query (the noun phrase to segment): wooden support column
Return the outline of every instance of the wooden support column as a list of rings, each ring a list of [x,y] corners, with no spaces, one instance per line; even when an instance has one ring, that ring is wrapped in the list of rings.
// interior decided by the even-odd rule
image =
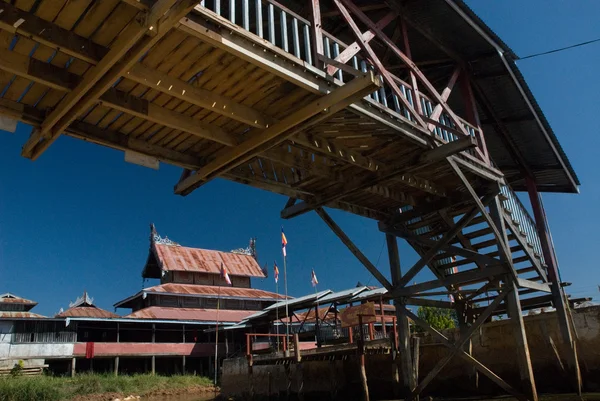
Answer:
[[[529,196],[533,212],[545,262],[547,266],[548,274],[552,296],[554,306],[557,312],[558,321],[566,355],[567,364],[570,370],[569,375],[576,392],[581,396],[581,376],[576,349],[572,324],[572,320],[568,310],[569,305],[566,301],[564,291],[561,285],[557,259],[552,241],[546,216],[541,197],[537,189],[534,179],[527,175],[526,182]]]
[[[320,0],[308,0],[309,4],[310,12],[311,31],[312,57],[313,64],[319,69],[322,65],[322,61],[320,61],[319,55],[324,55],[324,49],[322,27],[321,13],[320,6]]]
[[[154,355],[152,355],[151,360],[151,374],[154,375],[155,375],[156,367],[156,356]],[[155,343],[155,332],[156,330],[154,322],[152,325],[152,343]]]
[[[396,312],[398,331],[398,350],[401,370],[403,382],[401,390],[401,396],[410,399],[412,391],[416,386],[416,381],[414,374],[410,344],[410,332],[409,321],[407,316],[403,297],[397,297],[393,299],[396,307]],[[401,278],[401,267],[396,237],[390,234],[386,234],[386,240],[391,271],[392,285],[397,286]]]
[[[458,323],[461,335],[464,335],[474,323],[474,317],[470,310],[473,307],[468,303],[461,299],[456,301],[455,306],[456,311],[458,318]],[[474,366],[469,374],[469,379],[472,379],[473,383],[473,388],[476,389],[478,388],[478,384],[479,374],[476,368]],[[473,355],[473,343],[470,337],[466,344],[463,348],[464,351],[471,356]]]
[[[76,373],[76,358],[72,358],[71,363],[71,377],[74,377]]]
[[[507,313],[511,323],[515,340],[515,348],[520,375],[520,389],[527,398],[532,401],[538,401],[537,391],[530,356],[527,338],[522,313],[517,284],[514,275],[508,271],[511,267],[511,261],[507,260],[507,256],[502,252],[500,252],[500,258],[507,266],[507,273],[504,280],[508,294],[505,301],[507,309]],[[503,210],[498,196],[489,205],[491,219],[496,226],[500,235],[498,239],[498,248],[504,247],[509,248],[509,244],[506,232],[506,227],[504,223]]]
[[[485,160],[489,162],[489,155],[481,125],[479,114],[472,86],[466,71],[463,69],[460,79],[461,91],[465,106],[466,120],[478,130],[476,135],[479,147],[484,155]]]
[[[361,380],[362,387],[363,393],[363,401],[369,401],[369,393],[367,377],[366,373],[365,360],[365,349],[364,344],[365,340],[363,322],[363,316],[359,314],[358,318],[359,320],[359,327],[360,335],[358,339],[359,363],[359,373]]]
[[[116,356],[114,362],[114,375],[117,376],[118,376],[119,368],[120,357],[118,356]],[[120,341],[120,325],[121,324],[117,323],[116,334],[116,342],[119,343]]]

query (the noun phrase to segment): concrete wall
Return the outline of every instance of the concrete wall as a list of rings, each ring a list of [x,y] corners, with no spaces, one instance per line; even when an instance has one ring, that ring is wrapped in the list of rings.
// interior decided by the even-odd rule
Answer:
[[[302,382],[304,394],[312,393],[328,398],[334,395],[355,397],[361,392],[358,375],[358,362],[353,356],[344,361],[306,362],[300,367],[293,365],[289,368],[282,366],[254,366],[250,377],[245,358],[226,360],[223,365],[222,390],[225,395],[238,395],[252,392],[258,396],[285,392],[289,382],[293,393],[297,393]],[[567,392],[571,391],[569,380],[563,373],[557,352],[562,356],[560,334],[555,313],[546,313],[538,315],[524,317],[534,373],[539,392]],[[487,323],[473,337],[473,353],[475,357],[508,382],[516,386],[519,382],[519,373],[514,346],[514,337],[510,320]],[[578,346],[585,389],[592,392],[600,389],[600,305],[572,311],[579,340]],[[476,375],[471,365],[455,357],[427,387],[426,393],[433,395],[454,396],[463,396],[479,394],[502,394],[502,390],[483,375]],[[366,357],[366,368],[371,395],[375,400],[393,397],[391,356],[387,355],[375,355]],[[428,335],[424,335],[421,340],[419,371],[421,380],[447,352],[447,348]],[[448,337],[458,339],[458,329],[444,332]]]

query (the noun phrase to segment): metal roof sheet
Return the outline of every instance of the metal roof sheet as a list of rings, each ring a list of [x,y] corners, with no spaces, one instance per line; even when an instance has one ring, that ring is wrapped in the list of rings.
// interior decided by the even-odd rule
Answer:
[[[0,303],[22,304],[29,305],[37,305],[37,302],[20,297],[10,293],[6,293],[1,295],[0,296]]]
[[[249,255],[196,248],[192,248],[175,245],[170,245],[153,243],[153,248],[161,269],[165,271],[181,271],[198,272],[216,274],[220,274],[221,270],[221,265],[225,266],[227,271],[230,276],[263,277],[267,277],[254,257]]]
[[[116,314],[94,306],[76,306],[68,309],[56,315],[55,317],[85,317],[108,318],[119,318],[120,316]]]
[[[167,283],[144,289],[143,292],[149,292],[192,295],[202,295],[214,297],[224,297],[267,300],[274,300],[285,299],[284,295],[257,289],[222,286],[214,286],[190,284]]]
[[[127,318],[143,319],[188,320],[213,322],[217,321],[224,322],[239,322],[256,312],[255,311],[245,310],[221,310],[211,309],[189,308],[176,308],[152,306],[136,311],[124,317]]]
[[[386,294],[388,292],[386,288],[380,287],[382,288],[378,288],[371,290],[362,292],[358,294],[348,301],[350,302],[354,302],[373,299]]]
[[[275,310],[277,308],[282,308],[286,306],[291,307],[298,307],[307,304],[308,307],[315,301],[333,292],[330,290],[326,290],[314,294],[310,294],[305,296],[286,301],[282,301],[265,308],[265,311]]]
[[[0,318],[4,319],[17,318],[19,319],[24,318],[46,318],[46,317],[35,313],[29,312],[14,312],[0,311]]]
[[[339,302],[341,303],[348,299],[350,299],[368,289],[369,287],[363,286],[337,292],[333,292],[317,300],[319,304],[324,303],[328,303]]]

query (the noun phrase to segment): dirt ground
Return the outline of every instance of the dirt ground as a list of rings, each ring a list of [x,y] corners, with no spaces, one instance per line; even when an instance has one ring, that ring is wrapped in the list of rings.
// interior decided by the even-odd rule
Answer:
[[[219,394],[219,388],[216,389],[216,393],[214,387],[198,386],[186,387],[188,388],[174,389],[156,390],[141,396],[140,400],[153,401],[160,401],[173,399],[180,396],[186,399],[190,397],[195,400],[200,399],[212,399],[214,396]],[[133,394],[111,393],[103,393],[99,394],[94,394],[78,396],[72,399],[71,401],[112,401],[116,399],[122,400]],[[181,398],[177,398],[178,401]]]

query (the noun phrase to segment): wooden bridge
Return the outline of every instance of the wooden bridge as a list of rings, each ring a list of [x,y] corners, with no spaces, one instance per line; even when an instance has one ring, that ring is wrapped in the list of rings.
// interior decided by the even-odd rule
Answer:
[[[412,373],[408,317],[444,338],[403,307],[409,302],[457,309],[465,333],[458,344],[444,340],[454,355],[463,356],[499,385],[522,399],[538,399],[521,314],[521,303],[556,306],[561,321],[566,361],[576,389],[581,388],[567,304],[539,191],[576,192],[579,183],[557,140],[519,72],[512,51],[459,0],[433,0],[425,7],[420,2],[331,0],[326,1],[218,0],[17,0],[0,2],[0,114],[35,127],[21,154],[35,161],[63,134],[126,152],[126,160],[156,168],[160,161],[182,167],[182,175],[174,192],[184,196],[218,176],[290,197],[280,215],[288,219],[314,210],[395,298],[399,327],[399,361],[408,397],[417,395],[450,358],[445,358],[421,384]],[[514,324],[522,383],[509,385],[462,350],[474,331],[494,313],[508,313]],[[391,270],[391,282],[361,253],[323,208],[336,208],[376,220],[387,239]],[[404,238],[421,256],[421,260],[402,274],[395,238]],[[531,217],[514,191],[527,191],[535,215]],[[426,266],[435,275],[435,280],[419,280]],[[438,298],[452,294],[453,304]]]

